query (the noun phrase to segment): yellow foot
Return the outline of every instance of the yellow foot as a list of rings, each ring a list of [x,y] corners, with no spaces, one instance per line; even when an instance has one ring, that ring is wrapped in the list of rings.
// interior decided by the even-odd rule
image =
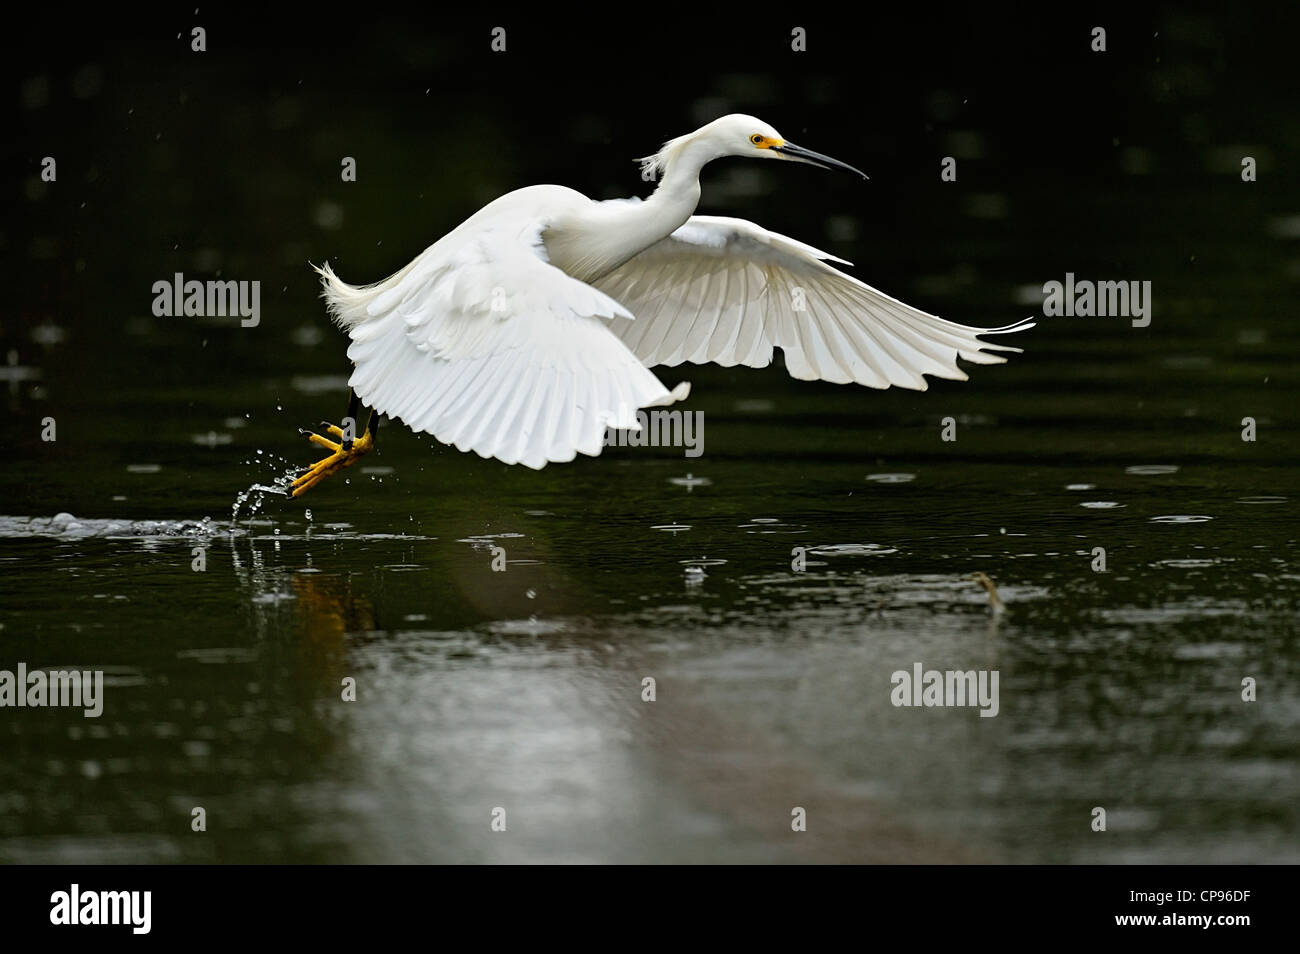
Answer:
[[[353,464],[375,446],[372,431],[368,427],[365,434],[353,442],[350,449],[344,449],[342,439],[344,435],[342,429],[333,425],[327,425],[328,433],[340,441],[337,443],[313,432],[307,431],[310,442],[325,448],[333,453],[309,467],[305,472],[295,479],[290,488],[290,497],[298,497],[332,474]]]

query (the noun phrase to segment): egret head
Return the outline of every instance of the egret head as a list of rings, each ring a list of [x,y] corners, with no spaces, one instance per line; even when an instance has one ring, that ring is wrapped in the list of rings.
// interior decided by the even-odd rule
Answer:
[[[743,114],[730,114],[713,121],[696,131],[668,142],[657,155],[642,160],[643,166],[656,173],[664,172],[672,160],[689,149],[698,156],[701,164],[715,158],[734,156],[801,162],[827,169],[838,168],[869,178],[861,171],[840,161],[789,142],[770,125],[755,117]]]

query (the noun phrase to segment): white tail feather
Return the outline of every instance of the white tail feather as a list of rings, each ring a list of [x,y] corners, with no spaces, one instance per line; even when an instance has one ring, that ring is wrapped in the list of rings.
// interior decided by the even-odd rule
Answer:
[[[313,269],[322,277],[322,297],[326,300],[328,311],[340,328],[349,331],[373,317],[367,308],[374,299],[400,280],[414,265],[414,261],[398,272],[379,282],[365,286],[353,286],[341,280],[332,269],[328,262],[319,267],[312,265]]]

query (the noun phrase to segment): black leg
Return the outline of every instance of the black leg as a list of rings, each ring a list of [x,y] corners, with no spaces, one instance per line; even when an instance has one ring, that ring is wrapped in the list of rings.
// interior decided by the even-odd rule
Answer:
[[[352,430],[354,434],[357,424],[357,417],[360,407],[360,400],[354,389],[350,391],[350,398],[346,417],[352,420]],[[352,450],[353,439],[345,437],[342,443],[342,449],[346,452]]]

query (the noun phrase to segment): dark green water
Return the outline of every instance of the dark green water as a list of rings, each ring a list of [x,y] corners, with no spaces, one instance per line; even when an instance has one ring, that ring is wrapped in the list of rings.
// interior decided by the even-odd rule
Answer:
[[[1017,341],[1026,353],[919,394],[792,382],[781,369],[660,368],[664,382],[693,381],[690,409],[705,413],[704,455],[630,447],[537,472],[486,462],[386,424],[377,454],[297,502],[270,498],[252,519],[229,520],[237,492],[314,457],[295,429],[344,412],[345,346],[320,309],[306,260],[337,259],[345,279],[382,278],[491,194],[534,181],[558,181],[600,196],[641,189],[628,159],[662,133],[605,128],[597,107],[564,127],[590,165],[475,146],[467,156],[430,148],[428,128],[387,130],[369,105],[345,100],[328,128],[314,117],[338,90],[308,67],[303,90],[267,65],[232,86],[200,71],[151,94],[148,70],[108,58],[90,104],[68,101],[98,144],[68,160],[67,187],[30,182],[4,246],[28,293],[4,318],[2,342],[39,375],[8,388],[0,530],[0,664],[106,670],[103,716],[65,709],[0,709],[0,861],[784,861],[1297,862],[1300,825],[1296,379],[1300,192],[1277,168],[1300,141],[1291,99],[1261,91],[1248,120],[1236,117],[1232,84],[1193,41],[1125,67],[1149,83],[1108,85],[1088,108],[1120,119],[1091,126],[1056,158],[1030,147],[1032,101],[994,121],[938,119],[888,141],[846,133],[827,104],[805,140],[881,175],[875,192],[803,170],[710,169],[702,210],[744,216],[852,259],[867,282],[958,321],[995,326],[1033,314],[1032,289],[1065,276],[1152,281],[1154,318],[1144,330],[1115,318],[1046,319]],[[205,268],[264,282],[262,325],[149,316],[151,281]],[[890,675],[914,665],[1000,672],[1000,712],[892,706]],[[512,131],[480,121],[468,92],[440,119],[461,143],[507,142]],[[350,138],[386,141],[353,193],[331,180]],[[942,187],[930,167],[963,132],[976,135],[969,176]],[[772,122],[794,126],[811,81],[785,90]],[[920,115],[953,97],[931,88],[891,107]],[[1008,612],[994,618],[974,571],[995,578]],[[54,128],[52,104],[23,112],[27,132]],[[1236,154],[1260,154],[1261,181],[1240,182]],[[203,134],[215,122],[230,158],[213,165]],[[396,116],[429,85],[391,91]],[[693,114],[679,108],[661,131],[685,132]],[[190,831],[193,807],[207,809],[207,832]],[[39,440],[43,417],[57,419],[57,441]],[[807,809],[807,832],[791,832],[793,807]],[[943,417],[957,420],[957,440],[940,440]],[[1090,829],[1096,806],[1107,809],[1107,832]],[[643,678],[656,679],[657,700],[641,701]],[[1256,420],[1257,441],[1242,441],[1242,418]],[[490,829],[494,808],[506,809],[507,831]],[[727,103],[766,116],[762,99]]]

